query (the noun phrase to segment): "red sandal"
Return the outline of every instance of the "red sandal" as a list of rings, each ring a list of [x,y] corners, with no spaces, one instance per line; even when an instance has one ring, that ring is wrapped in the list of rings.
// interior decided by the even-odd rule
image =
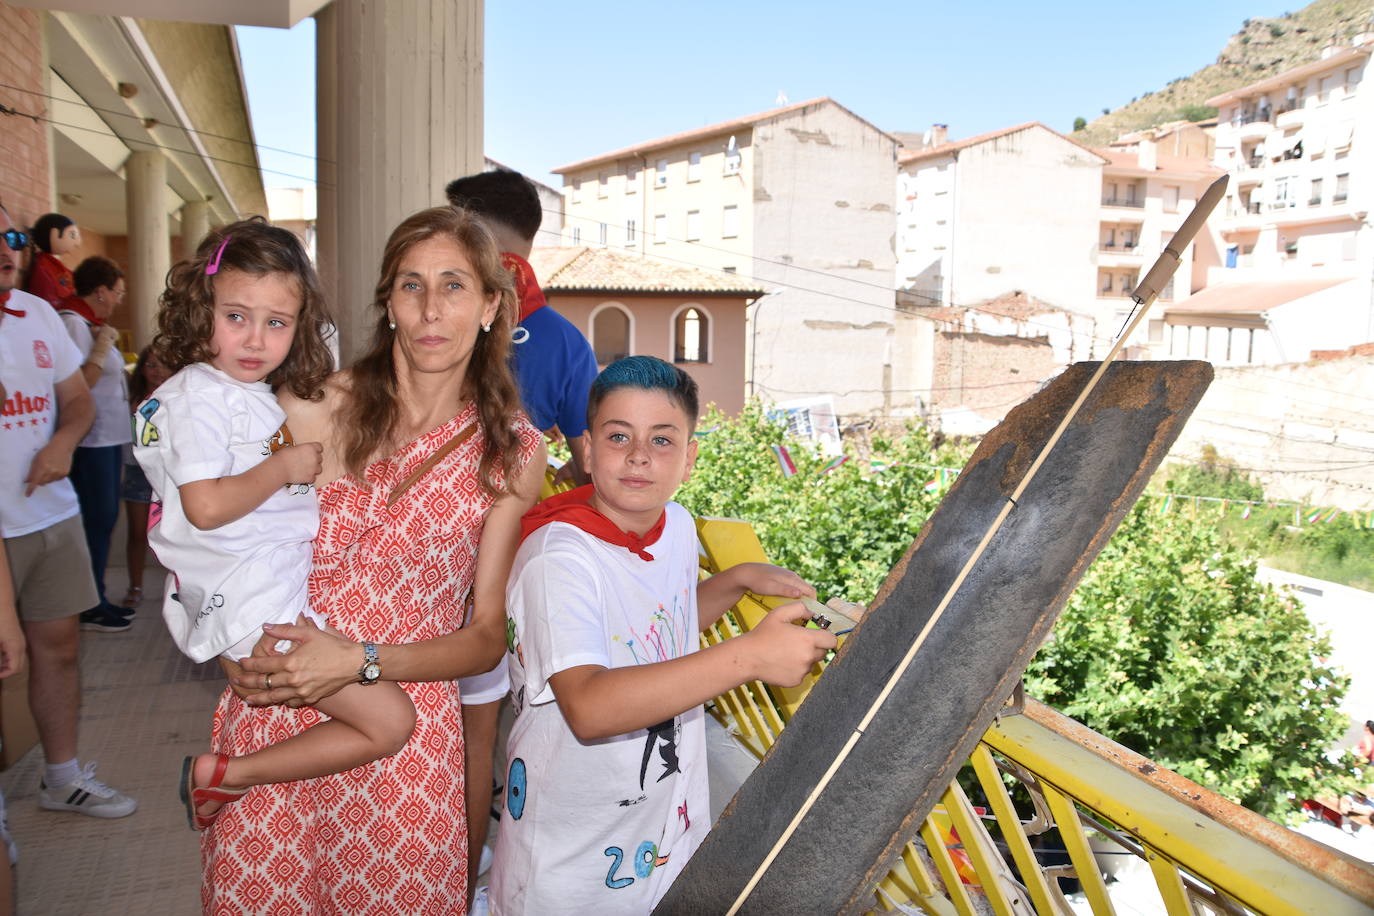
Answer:
[[[181,785],[179,794],[186,811],[189,826],[194,830],[204,830],[213,824],[225,805],[241,798],[249,789],[226,789],[221,786],[230,758],[222,754],[217,754],[215,767],[208,784],[204,786],[195,786],[195,756],[188,756],[184,759]],[[203,815],[196,810],[201,804],[214,801],[222,804],[211,814]]]

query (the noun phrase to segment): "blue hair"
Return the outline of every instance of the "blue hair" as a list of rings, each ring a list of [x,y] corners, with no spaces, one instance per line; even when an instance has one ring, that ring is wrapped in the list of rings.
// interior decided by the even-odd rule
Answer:
[[[610,364],[596,376],[591,386],[588,404],[587,425],[591,428],[596,413],[602,400],[613,391],[625,388],[662,392],[687,414],[690,426],[694,429],[698,418],[699,398],[697,382],[683,370],[659,358],[641,355],[622,358]]]

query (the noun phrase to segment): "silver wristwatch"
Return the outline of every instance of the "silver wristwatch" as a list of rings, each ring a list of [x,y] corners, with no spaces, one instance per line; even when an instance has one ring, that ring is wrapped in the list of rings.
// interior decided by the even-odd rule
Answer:
[[[374,685],[381,679],[381,668],[375,643],[365,641],[361,644],[364,652],[364,662],[358,672],[359,682],[364,685]]]

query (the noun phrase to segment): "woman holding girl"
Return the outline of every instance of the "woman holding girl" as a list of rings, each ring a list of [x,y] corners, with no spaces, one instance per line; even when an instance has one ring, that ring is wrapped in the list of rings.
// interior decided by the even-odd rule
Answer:
[[[467,908],[467,872],[461,709],[456,678],[490,670],[504,653],[504,587],[518,538],[519,518],[537,496],[544,465],[542,439],[520,412],[518,392],[507,365],[514,310],[513,284],[485,227],[461,210],[438,208],[417,213],[397,226],[386,247],[374,302],[372,345],[351,369],[331,377],[320,401],[281,396],[294,440],[322,443],[322,471],[315,477],[321,516],[308,592],[312,609],[328,618],[331,630],[305,625],[265,627],[264,647],[243,662],[234,684],[248,699],[226,692],[215,715],[214,750],[227,756],[248,754],[302,732],[321,719],[311,705],[357,682],[398,681],[417,711],[414,733],[400,753],[333,776],[258,787],[224,808],[203,839],[203,903],[207,912],[397,912],[411,914],[460,914]],[[282,638],[295,644],[286,655],[266,650]],[[472,594],[474,620],[463,628],[463,606]]]
[[[175,266],[161,300],[155,349],[175,373],[134,411],[135,453],[163,507],[149,531],[149,542],[170,574],[162,613],[176,644],[196,663],[217,656],[233,664],[253,651],[267,623],[326,622],[310,605],[306,587],[319,514],[312,483],[321,466],[321,444],[294,440],[274,391],[306,400],[320,400],[333,363],[323,338],[330,321],[313,267],[298,238],[288,231],[251,218],[208,234],[195,259]],[[415,715],[411,703],[396,684],[368,691],[355,684],[318,701],[317,708],[330,718],[303,732],[240,755],[207,753],[185,758],[181,794],[189,825],[200,830],[212,824],[225,804],[238,800],[251,786],[318,777],[362,765],[395,752],[407,742]]]

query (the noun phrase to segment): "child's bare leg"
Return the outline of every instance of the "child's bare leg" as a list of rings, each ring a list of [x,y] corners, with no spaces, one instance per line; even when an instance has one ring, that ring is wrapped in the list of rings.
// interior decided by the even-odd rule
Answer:
[[[329,716],[331,721],[320,723],[300,734],[247,755],[230,758],[221,786],[231,791],[267,784],[319,777],[344,771],[396,753],[405,746],[414,728],[415,710],[407,694],[395,682],[381,682],[371,686],[352,684],[316,704],[315,708]],[[211,781],[217,758],[216,754],[201,754],[194,761],[194,785],[203,788]],[[207,801],[197,806],[197,815],[209,816],[221,806],[221,802]]]
[[[125,501],[127,524],[126,547],[126,562],[128,571],[130,592],[136,588],[141,591],[148,547],[147,538],[148,504]]]
[[[462,706],[465,750],[465,802],[467,818],[469,853],[469,904],[476,889],[482,849],[486,839],[491,818],[492,786],[495,748],[501,700],[488,703]]]

